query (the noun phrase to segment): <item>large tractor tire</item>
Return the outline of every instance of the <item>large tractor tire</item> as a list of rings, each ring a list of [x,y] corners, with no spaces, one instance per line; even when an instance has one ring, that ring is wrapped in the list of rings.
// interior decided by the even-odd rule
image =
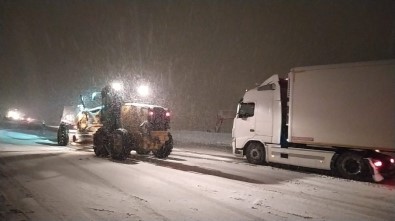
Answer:
[[[102,128],[99,128],[95,133],[93,136],[93,148],[96,156],[101,157],[105,157],[109,155],[109,154],[106,148],[106,145],[108,145],[108,135],[106,131]]]
[[[362,153],[360,153],[353,151],[348,151],[343,153],[339,156],[339,157],[336,162],[336,168],[339,174],[343,177],[347,179],[359,180],[363,180],[369,172],[369,168],[367,164],[364,162]]]
[[[265,164],[266,160],[265,148],[264,147],[261,143],[256,142],[252,142],[248,144],[246,151],[246,156],[249,163],[256,164],[260,165]]]
[[[69,131],[67,125],[63,123],[61,123],[58,129],[57,134],[57,141],[59,146],[67,146],[69,142]]]
[[[169,156],[173,148],[173,141],[172,136],[169,132],[168,137],[169,135],[169,140],[165,142],[165,144],[159,149],[155,151],[153,151],[154,156],[161,159],[165,158]]]
[[[131,149],[130,148],[130,140],[128,136],[128,132],[124,129],[116,129],[112,134],[112,135],[109,140],[110,155],[112,159],[117,160],[125,160],[130,153]]]

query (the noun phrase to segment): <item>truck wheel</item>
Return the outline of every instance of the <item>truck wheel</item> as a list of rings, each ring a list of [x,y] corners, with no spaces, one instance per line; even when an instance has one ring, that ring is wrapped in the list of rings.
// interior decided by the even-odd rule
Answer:
[[[111,158],[115,160],[125,160],[130,153],[128,134],[126,130],[124,129],[117,129],[112,135],[109,140],[110,152]]]
[[[68,145],[69,139],[69,132],[66,124],[62,123],[61,123],[58,129],[57,134],[57,139],[58,145],[63,146],[64,146]]]
[[[265,163],[265,158],[266,154],[265,153],[265,149],[263,145],[257,142],[251,142],[247,147],[246,156],[249,163],[261,165]]]
[[[336,162],[336,168],[342,177],[347,178],[345,179],[361,180],[367,174],[368,168],[364,161],[363,162],[363,157],[360,153],[354,152],[348,151],[350,152],[345,152],[340,155]]]
[[[155,151],[153,151],[154,156],[158,158],[165,158],[169,156],[173,148],[173,141],[172,136],[169,132],[168,137],[169,135],[169,140],[165,142],[165,144],[159,149]]]
[[[93,136],[93,148],[96,156],[100,157],[104,157],[108,156],[108,152],[105,145],[107,145],[108,139],[107,134],[104,130],[103,128],[99,128],[95,133]]]

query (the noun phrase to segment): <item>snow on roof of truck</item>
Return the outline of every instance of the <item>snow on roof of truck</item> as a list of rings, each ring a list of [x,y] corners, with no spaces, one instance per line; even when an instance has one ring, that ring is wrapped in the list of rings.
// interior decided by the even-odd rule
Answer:
[[[301,72],[315,70],[329,69],[348,68],[358,67],[365,66],[384,65],[394,65],[395,63],[395,59],[390,59],[392,60],[388,60],[368,61],[362,62],[342,63],[338,64],[320,65],[312,66],[296,67],[291,69],[291,72]]]

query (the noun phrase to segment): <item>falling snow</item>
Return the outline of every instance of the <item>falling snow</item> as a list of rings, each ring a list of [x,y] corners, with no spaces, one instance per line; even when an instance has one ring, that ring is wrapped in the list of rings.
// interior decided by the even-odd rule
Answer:
[[[58,124],[63,107],[76,104],[81,93],[99,89],[105,84],[114,80],[120,80],[129,85],[129,93],[133,96],[136,85],[147,84],[152,88],[153,94],[147,102],[169,107],[173,114],[173,129],[212,131],[219,110],[233,110],[246,88],[251,88],[273,74],[285,75],[292,67],[334,63],[395,58],[393,17],[394,9],[392,1],[349,1],[345,2],[309,1],[251,1],[247,2],[233,1],[102,1],[12,1],[0,0],[0,113],[11,107],[18,108],[38,118]],[[229,133],[231,123],[222,128]]]

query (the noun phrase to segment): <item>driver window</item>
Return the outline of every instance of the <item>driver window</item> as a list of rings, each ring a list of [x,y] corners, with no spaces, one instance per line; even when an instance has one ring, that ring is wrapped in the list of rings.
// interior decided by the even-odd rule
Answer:
[[[255,103],[240,103],[238,115],[238,118],[246,118],[254,116]]]

